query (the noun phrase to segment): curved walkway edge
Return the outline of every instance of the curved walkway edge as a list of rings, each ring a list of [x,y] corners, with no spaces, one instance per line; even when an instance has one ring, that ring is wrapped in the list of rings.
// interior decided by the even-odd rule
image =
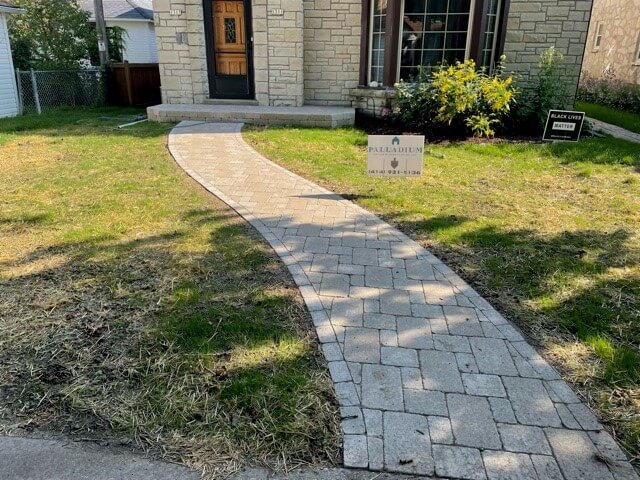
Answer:
[[[258,230],[287,266],[307,304],[327,361],[341,409],[345,466],[418,475],[471,479],[594,480],[638,478],[620,448],[573,391],[524,339],[521,334],[466,283],[430,252],[379,218],[338,195],[292,173],[261,156],[241,139],[242,124],[182,122],[169,133],[168,148],[178,164],[207,190],[229,205]]]

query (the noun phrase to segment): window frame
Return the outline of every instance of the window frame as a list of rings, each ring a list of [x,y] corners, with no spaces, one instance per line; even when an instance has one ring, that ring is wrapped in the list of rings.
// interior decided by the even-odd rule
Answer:
[[[387,0],[383,72],[383,80],[379,87],[391,87],[398,81],[400,73],[402,23],[405,5],[405,0]],[[473,59],[478,65],[482,64],[484,42],[487,26],[487,14],[490,4],[490,0],[471,0],[471,8],[467,36],[467,43],[465,51],[465,60]],[[369,88],[371,73],[372,42],[373,36],[373,12],[375,0],[362,0],[360,62],[360,76],[359,83],[361,87]],[[501,0],[498,6],[492,53],[492,65],[504,50],[506,27],[505,19],[509,16],[510,0]]]
[[[604,22],[603,21],[599,21],[596,25],[595,36],[594,34],[593,51],[595,52],[600,50],[602,41],[603,33],[602,31],[604,26]]]
[[[482,2],[484,0],[470,0],[469,19],[467,27],[467,34],[464,59],[466,62],[470,57],[471,49],[473,38],[474,22],[476,5]],[[401,42],[398,42],[398,48],[397,57],[398,59],[396,67],[396,81],[400,81],[401,61],[401,56],[402,46]],[[401,0],[400,9],[401,7],[400,18],[402,23],[405,15],[405,8],[406,0]],[[400,34],[402,34],[404,26],[401,22],[400,29]],[[446,29],[445,34],[446,36]]]

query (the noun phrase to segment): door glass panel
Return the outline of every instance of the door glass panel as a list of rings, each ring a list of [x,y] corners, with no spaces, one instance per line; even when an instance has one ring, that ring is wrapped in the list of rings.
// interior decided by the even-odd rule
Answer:
[[[225,43],[229,44],[233,44],[237,43],[236,36],[236,25],[235,18],[224,18],[225,39]]]

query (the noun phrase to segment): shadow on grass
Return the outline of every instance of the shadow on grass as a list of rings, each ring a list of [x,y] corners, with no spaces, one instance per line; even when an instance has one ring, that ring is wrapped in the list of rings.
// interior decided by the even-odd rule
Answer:
[[[588,163],[608,165],[622,165],[635,167],[636,171],[640,171],[640,145],[634,143],[621,140],[604,138],[606,139],[585,140],[575,143],[555,143],[548,146],[550,152],[563,163]],[[611,143],[615,143],[615,148]]]
[[[552,236],[541,236],[530,230],[508,231],[493,227],[471,228],[465,217],[441,216],[418,222],[410,222],[400,219],[396,223],[400,229],[426,240],[433,235],[443,234],[448,235],[446,242],[438,243],[433,247],[436,254],[459,271],[499,308],[507,312],[527,331],[532,332],[541,324],[552,330],[559,327],[575,335],[594,348],[604,365],[603,379],[611,386],[637,384],[640,380],[640,331],[637,326],[640,321],[640,277],[631,274],[617,275],[615,279],[604,278],[614,269],[625,270],[640,265],[640,252],[629,248],[630,232],[622,229],[611,232],[592,231],[566,232]]]
[[[130,436],[139,444],[177,460],[192,457],[186,462],[198,467],[198,462],[223,465],[244,455],[256,464],[283,454],[289,463],[335,460],[338,430],[331,386],[316,348],[311,324],[282,264],[247,232],[247,228],[228,210],[198,209],[184,213],[178,229],[125,242],[107,238],[73,242],[38,249],[3,265],[3,269],[26,267],[26,273],[0,279],[0,317],[5,320],[0,336],[0,345],[12,345],[0,350],[0,396],[6,409],[4,416],[30,420],[29,425],[85,436]],[[195,251],[178,247],[203,228],[210,232],[206,248]],[[29,266],[54,255],[65,258],[64,263],[33,271]]]

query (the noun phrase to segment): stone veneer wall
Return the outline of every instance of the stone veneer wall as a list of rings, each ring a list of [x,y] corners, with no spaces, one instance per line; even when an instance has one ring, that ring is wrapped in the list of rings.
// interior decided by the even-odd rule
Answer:
[[[162,103],[202,103],[208,96],[208,85],[206,61],[206,52],[202,3],[198,0],[153,0],[156,39],[158,50],[162,90]],[[176,34],[186,32],[188,36],[188,42],[180,45],[176,40]],[[169,10],[177,10],[182,12],[178,15],[171,15]]]
[[[507,28],[504,52],[507,57],[507,68],[522,76],[525,81],[535,77],[540,54],[552,46],[565,55],[566,79],[572,90],[577,86],[579,78],[592,5],[592,0],[511,0]]]
[[[350,90],[358,86],[359,78],[362,0],[304,0],[304,85],[305,103],[314,104],[351,105]]]
[[[583,72],[588,72],[592,77],[601,78],[607,69],[615,74],[615,78],[630,83],[640,84],[640,63],[635,56],[639,47],[640,37],[640,0],[594,0],[594,5],[591,23],[588,36],[583,68]],[[599,22],[603,22],[601,45],[596,49],[594,44],[597,26]]]
[[[260,105],[297,106],[304,104],[352,104],[351,90],[358,86],[361,0],[253,0],[254,64],[256,99]],[[506,36],[505,51],[509,68],[526,78],[535,77],[539,54],[553,45],[566,55],[567,81],[572,86],[577,85],[588,31],[592,0],[511,0]],[[201,103],[209,99],[202,0],[154,0],[155,19],[162,87],[163,103]],[[186,32],[188,36],[187,44],[177,44],[176,33]],[[180,10],[180,15],[171,15],[170,10]],[[273,11],[282,9],[282,14]]]

